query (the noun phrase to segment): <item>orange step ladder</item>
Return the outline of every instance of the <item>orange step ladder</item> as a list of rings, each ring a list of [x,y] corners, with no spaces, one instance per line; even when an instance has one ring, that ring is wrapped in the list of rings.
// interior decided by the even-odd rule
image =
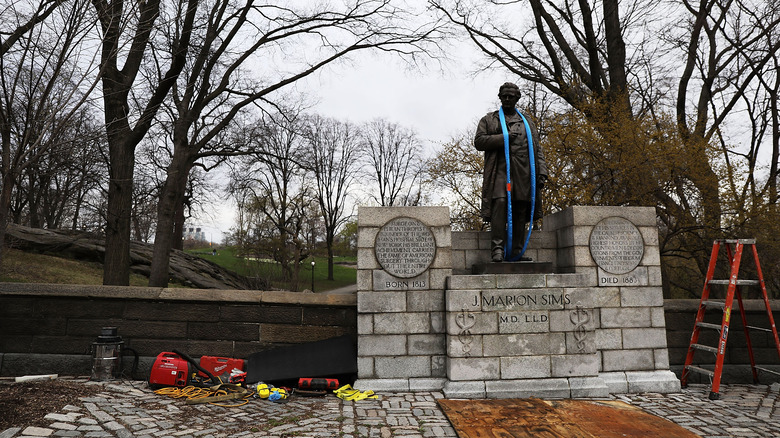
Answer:
[[[691,372],[707,375],[711,380],[711,391],[708,398],[714,401],[718,399],[725,352],[733,303],[736,296],[749,354],[754,383],[758,383],[758,370],[779,375],[778,372],[756,366],[749,331],[756,330],[773,333],[777,354],[780,359],[780,342],[768,298],[754,239],[720,239],[714,241],[710,260],[702,294],[681,378],[681,386],[685,387]],[[760,286],[763,301],[771,327],[767,328],[749,326],[745,314],[740,286],[756,286]],[[752,249],[758,280],[739,280],[738,275],[743,249],[747,246]],[[726,280],[713,279],[718,254],[722,246],[726,247],[730,270],[730,277]],[[694,354],[699,351],[715,355],[715,363],[712,371],[693,364]],[[713,347],[697,343],[702,329],[714,330],[718,332],[718,345]],[[709,300],[712,285],[728,285],[725,301]],[[704,317],[707,309],[716,308],[722,310],[722,319],[720,324],[706,323]]]

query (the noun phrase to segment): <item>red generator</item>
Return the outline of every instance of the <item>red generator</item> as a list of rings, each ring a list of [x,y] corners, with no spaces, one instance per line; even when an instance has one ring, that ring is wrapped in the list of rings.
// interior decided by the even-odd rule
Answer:
[[[202,356],[199,363],[200,367],[210,372],[213,376],[220,377],[223,382],[228,382],[228,377],[231,373],[233,369],[245,370],[245,361],[240,359],[210,356]],[[200,370],[197,375],[202,378],[209,377]]]
[[[157,357],[151,369],[149,380],[150,387],[155,388],[166,386],[184,387],[188,385],[189,377],[189,362],[177,353],[169,352],[162,352]]]

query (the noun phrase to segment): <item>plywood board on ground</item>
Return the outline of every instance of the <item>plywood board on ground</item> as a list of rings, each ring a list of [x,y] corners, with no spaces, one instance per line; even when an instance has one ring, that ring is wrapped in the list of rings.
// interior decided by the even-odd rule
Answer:
[[[439,404],[458,434],[459,438],[519,438],[523,437],[546,438],[597,438],[628,437],[659,438],[695,438],[699,436],[667,420],[654,416],[623,402],[613,401],[560,400],[550,401],[533,398],[523,399],[470,400],[439,400]]]

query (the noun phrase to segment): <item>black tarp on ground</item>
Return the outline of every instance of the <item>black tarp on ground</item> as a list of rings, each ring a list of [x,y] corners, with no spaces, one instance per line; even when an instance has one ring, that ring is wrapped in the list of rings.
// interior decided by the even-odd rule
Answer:
[[[290,381],[303,377],[335,377],[341,380],[353,378],[357,371],[357,347],[355,335],[345,335],[339,337],[318,341],[276,348],[252,354],[248,358],[246,363],[247,383],[264,382]]]

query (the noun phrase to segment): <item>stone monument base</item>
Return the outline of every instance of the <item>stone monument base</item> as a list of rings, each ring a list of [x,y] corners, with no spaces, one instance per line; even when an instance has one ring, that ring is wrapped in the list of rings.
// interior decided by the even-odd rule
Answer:
[[[446,381],[442,389],[446,398],[455,399],[483,399],[522,398],[535,397],[547,399],[570,398],[609,398],[610,394],[639,393],[643,392],[674,393],[680,391],[680,382],[671,371],[638,371],[634,372],[621,372],[603,373],[593,377],[582,377],[506,380],[468,381]]]
[[[520,262],[483,263],[472,265],[472,275],[493,274],[545,274],[554,272],[554,268],[551,262],[520,261]]]

